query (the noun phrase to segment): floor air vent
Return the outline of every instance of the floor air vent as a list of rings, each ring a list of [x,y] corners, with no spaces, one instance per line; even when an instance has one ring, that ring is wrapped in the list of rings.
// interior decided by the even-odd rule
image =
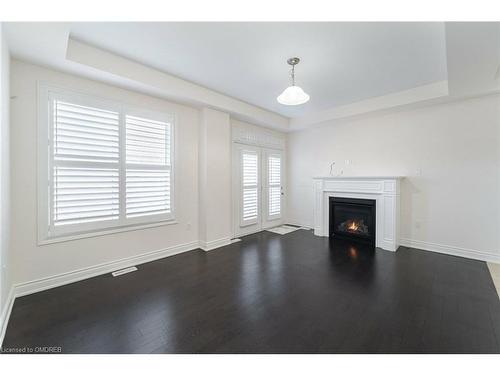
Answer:
[[[132,272],[137,271],[137,268],[135,267],[130,267],[128,268],[127,268],[113,272],[112,271],[112,276],[115,277],[119,276]]]

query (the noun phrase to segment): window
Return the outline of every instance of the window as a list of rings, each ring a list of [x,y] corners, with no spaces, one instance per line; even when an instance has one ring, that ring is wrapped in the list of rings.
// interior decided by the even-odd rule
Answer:
[[[40,241],[71,235],[91,234],[99,231],[125,229],[131,226],[164,222],[174,218],[173,201],[173,116],[145,111],[139,111],[117,103],[98,100],[56,89],[41,86],[39,101],[40,122],[39,127],[39,203]]]

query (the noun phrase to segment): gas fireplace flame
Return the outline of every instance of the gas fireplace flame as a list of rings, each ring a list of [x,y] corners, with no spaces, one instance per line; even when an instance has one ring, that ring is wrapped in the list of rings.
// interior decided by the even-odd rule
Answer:
[[[349,219],[342,222],[336,227],[339,232],[346,232],[354,235],[358,235],[369,236],[370,232],[369,226],[365,223],[363,219],[359,219],[355,218],[356,219]]]
[[[357,231],[359,227],[359,224],[355,221],[351,221],[348,225],[347,229],[353,231]]]

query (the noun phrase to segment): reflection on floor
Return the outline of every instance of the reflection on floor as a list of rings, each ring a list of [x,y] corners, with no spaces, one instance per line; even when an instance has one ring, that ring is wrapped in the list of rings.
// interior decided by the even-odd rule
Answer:
[[[14,305],[4,344],[8,347],[60,346],[64,353],[355,353],[500,353],[500,304],[486,263],[402,247],[395,253],[337,240],[314,236],[311,231],[297,230],[284,236],[265,231],[244,237],[242,241],[208,252],[196,250],[138,266],[139,270],[116,278],[105,275],[17,299]]]

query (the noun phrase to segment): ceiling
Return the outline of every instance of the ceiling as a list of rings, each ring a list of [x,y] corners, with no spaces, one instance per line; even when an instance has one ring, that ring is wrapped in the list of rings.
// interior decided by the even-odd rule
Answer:
[[[63,70],[72,62],[65,60],[68,35],[76,39],[206,87],[216,91],[291,118],[301,117],[320,111],[440,81],[447,80],[445,28],[443,23],[264,23],[144,23],[89,22],[85,23],[9,23],[5,25],[11,54],[15,57]],[[301,62],[296,68],[296,83],[312,96],[310,102],[301,106],[289,107],[278,104],[276,98],[289,83],[289,69],[285,59],[294,56],[301,57]]]

